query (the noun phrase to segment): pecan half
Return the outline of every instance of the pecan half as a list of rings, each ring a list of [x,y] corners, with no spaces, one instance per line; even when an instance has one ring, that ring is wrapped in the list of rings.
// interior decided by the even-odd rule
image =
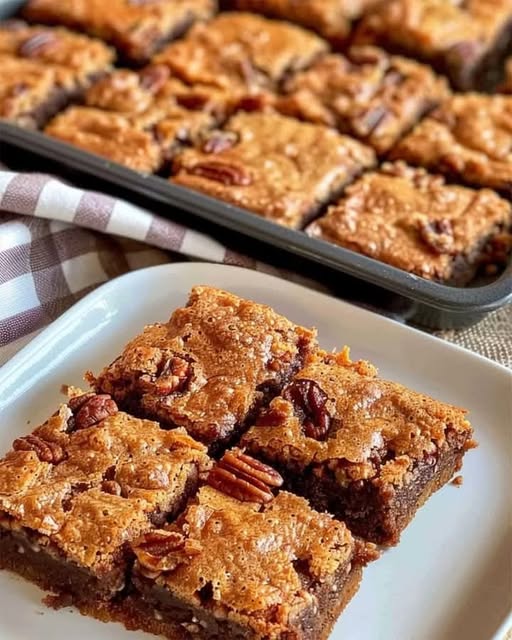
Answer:
[[[57,45],[58,39],[55,33],[50,31],[39,31],[20,44],[18,51],[19,55],[24,57],[33,58],[38,57]]]
[[[271,467],[241,452],[235,450],[226,453],[208,475],[207,483],[214,488],[238,500],[261,503],[267,503],[273,499],[272,487],[280,487],[283,483],[283,479],[280,474]]]
[[[65,457],[64,451],[60,445],[56,443],[47,441],[35,435],[30,435],[16,439],[13,443],[12,448],[16,451],[34,451],[39,459],[40,461],[55,464],[57,464],[62,461]]]
[[[221,183],[228,186],[249,186],[252,182],[252,178],[248,172],[243,168],[235,165],[217,161],[210,161],[196,164],[195,166],[186,169],[189,174],[203,177],[213,181]]]
[[[417,220],[418,228],[420,236],[424,243],[428,245],[435,253],[442,254],[451,253],[454,246],[454,241],[453,228],[450,220],[445,218],[430,220],[422,217]]]
[[[233,132],[228,132],[218,131],[211,134],[202,147],[203,152],[208,153],[216,154],[231,148],[235,145],[238,140],[237,134]]]
[[[139,562],[140,566],[150,572],[174,571],[179,565],[185,563],[191,558],[201,552],[201,545],[198,540],[190,539],[178,532],[162,529],[148,531],[139,541],[134,548],[135,554]]]
[[[68,430],[78,430],[87,428],[93,426],[110,416],[118,412],[118,407],[109,394],[93,394],[92,397],[88,397],[74,412],[74,416],[68,420]]]
[[[328,396],[315,381],[307,379],[298,379],[293,382],[284,390],[283,395],[284,399],[292,403],[295,412],[302,421],[305,435],[318,440],[323,440],[327,436],[331,422],[331,417],[326,408]]]
[[[157,93],[166,83],[170,76],[170,69],[164,65],[158,64],[160,65],[151,65],[142,70],[139,75],[139,83],[142,88],[153,93]]]
[[[68,401],[68,406],[70,410],[75,413],[90,399],[97,395],[93,392],[88,392],[81,395],[72,397]]]

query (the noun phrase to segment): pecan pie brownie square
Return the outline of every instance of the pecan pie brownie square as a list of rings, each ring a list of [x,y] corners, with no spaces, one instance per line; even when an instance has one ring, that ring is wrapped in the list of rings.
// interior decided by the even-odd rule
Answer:
[[[138,0],[109,0],[107,4],[101,0],[65,0],[28,0],[23,10],[23,15],[29,20],[35,22],[64,25],[81,30],[109,41],[116,47],[123,58],[134,63],[144,63],[166,42],[181,35],[196,21],[210,18],[216,10],[216,0],[158,0],[149,2]]]
[[[282,113],[308,121],[333,127],[370,145],[380,154],[386,153],[422,116],[440,103],[449,93],[446,80],[435,74],[429,67],[399,56],[394,56],[374,47],[353,47],[345,54],[328,54],[321,57],[306,70],[294,74],[283,85],[284,96],[278,97],[276,107]]]
[[[382,380],[373,366],[363,361],[352,363],[346,349],[338,354],[317,353],[295,377],[279,397],[275,398],[241,440],[241,444],[249,453],[275,466],[284,476],[287,488],[307,497],[315,509],[328,511],[345,522],[354,534],[373,542],[389,545],[398,543],[401,532],[430,495],[447,483],[461,467],[465,452],[476,445],[472,438],[472,429],[464,410],[438,401],[393,382]]]
[[[91,374],[90,379],[97,392],[110,393],[119,405],[132,413],[157,420],[166,428],[182,426],[195,438],[217,450],[241,431],[262,403],[274,397],[302,365],[306,356],[316,347],[316,332],[294,324],[268,307],[212,287],[198,286],[192,289],[187,305],[175,311],[167,323],[150,325],[127,345],[121,355],[95,378]]]
[[[168,68],[162,65],[151,65],[138,72],[125,69],[119,69],[103,77],[91,86],[84,96],[85,107],[74,107],[56,117],[45,129],[48,134],[136,170],[150,172],[158,170],[184,144],[199,140],[204,133],[216,125],[229,107],[230,97],[224,92],[204,86],[189,87],[171,76]]]
[[[221,199],[288,227],[299,229],[313,217],[324,203],[336,197],[343,187],[366,168],[373,166],[376,160],[373,150],[351,138],[343,136],[324,126],[303,122],[274,113],[241,113],[233,115],[220,132],[214,132],[201,148],[186,149],[175,157],[173,182]]]
[[[449,77],[454,87],[461,90],[488,87],[494,80],[493,76],[510,45],[512,33],[512,16],[510,0],[469,0],[462,2],[454,2],[443,0],[390,0],[380,3],[364,17],[356,32],[354,41],[359,44],[375,44],[429,62]]]
[[[351,22],[358,19],[367,10],[379,0],[310,0],[306,3],[295,0],[227,0],[224,4],[231,8],[241,10],[261,13],[269,17],[284,19],[301,25],[317,32],[334,44],[339,45],[343,44],[346,40],[351,28]]]
[[[135,418],[119,411],[111,396],[73,391],[74,395],[50,419],[27,436],[16,439],[11,449],[0,462],[0,566],[18,573],[57,595],[63,601],[81,605],[106,603],[125,587],[132,557],[127,543],[145,532],[170,520],[184,505],[210,467],[205,447],[194,440],[182,430],[164,431],[155,423]]]
[[[470,281],[481,264],[489,261],[491,248],[511,224],[512,212],[510,204],[489,189],[476,190],[446,183],[441,176],[429,174],[422,168],[413,168],[399,162],[384,164],[378,171],[366,174],[347,189],[339,201],[328,208],[326,214],[312,223],[306,230],[309,235],[345,247],[422,277],[447,284],[461,285]]]
[[[355,540],[344,524],[328,514],[315,512],[305,499],[281,490],[274,498],[273,492],[281,482],[280,476],[272,469],[237,450],[227,453],[210,474],[207,486],[201,488],[177,522],[141,537],[134,547],[136,557],[133,580],[137,590],[132,611],[140,626],[152,629],[154,618],[160,620],[169,637],[174,639],[173,626],[177,624],[199,639],[227,638],[326,640],[338,616],[358,589],[363,565],[378,556],[373,546]]]
[[[491,187],[512,198],[512,96],[470,93],[454,95],[422,121],[396,147],[391,154],[393,158],[402,159],[412,164],[417,164],[446,175],[450,178],[480,187]]]
[[[0,80],[0,116],[14,121],[23,126],[34,127],[42,125],[49,118],[72,99],[80,97],[83,91],[100,75],[109,69],[114,57],[113,51],[100,41],[70,32],[65,29],[41,27],[31,27],[22,21],[10,20],[0,23],[0,56],[2,72]]]
[[[268,20],[260,16],[248,13],[223,13],[206,24],[196,24],[184,39],[171,44],[154,58],[153,62],[167,65],[173,74],[189,84],[205,84],[232,91],[256,93],[262,90],[275,88],[288,72],[305,67],[319,54],[327,50],[327,43],[312,33],[283,21]]]

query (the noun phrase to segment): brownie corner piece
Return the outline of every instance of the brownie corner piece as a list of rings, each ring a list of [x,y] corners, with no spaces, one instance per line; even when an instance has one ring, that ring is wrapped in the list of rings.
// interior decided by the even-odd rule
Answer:
[[[138,608],[146,618],[170,619],[206,640],[210,638],[294,638],[298,640],[326,640],[338,616],[357,590],[363,566],[378,555],[371,545],[355,541],[345,525],[328,514],[315,512],[304,498],[282,491],[276,493],[281,478],[273,469],[237,450],[227,452],[210,473],[207,481],[176,523],[142,537],[134,546],[135,555],[134,580]]]
[[[383,164],[379,170],[365,174],[346,189],[341,198],[327,209],[327,213],[313,222],[306,230],[309,235],[350,249],[427,279],[452,285],[463,285],[471,280],[481,264],[487,261],[488,247],[511,225],[512,213],[511,204],[489,189],[477,190],[445,182],[443,176],[430,174],[423,169],[409,166],[402,162]]]
[[[127,345],[122,354],[92,382],[96,390],[112,394],[120,406],[135,414],[157,420],[166,428],[182,426],[195,438],[217,449],[236,436],[261,404],[277,394],[316,346],[316,332],[294,324],[268,307],[212,287],[196,286],[192,291],[187,305],[175,311],[167,323],[151,325]]]
[[[220,132],[214,132],[202,147],[187,149],[175,157],[171,180],[175,183],[207,194],[243,208],[284,226],[300,230],[318,211],[322,204],[333,199],[345,185],[366,168],[374,166],[376,159],[372,149],[349,137],[341,135],[325,126],[303,122],[275,113],[240,113],[233,115]]]
[[[182,430],[165,432],[155,423],[138,419],[119,411],[111,397],[105,394],[83,393],[74,390],[68,401],[48,420],[28,435],[15,439],[11,449],[0,462],[0,567],[19,573],[45,589],[79,606],[93,606],[108,602],[124,589],[131,560],[128,542],[155,526],[168,521],[178,513],[211,465],[204,446],[195,441]]]
[[[351,362],[346,353],[326,354],[318,353],[294,378],[279,397],[274,399],[243,437],[240,444],[250,454],[276,467],[285,478],[285,487],[307,497],[315,509],[328,511],[343,520],[355,535],[375,543],[391,545],[398,543],[402,531],[429,496],[448,482],[461,467],[465,452],[476,445],[472,438],[473,432],[464,410],[438,401],[398,384],[378,378],[376,369],[367,362]]]

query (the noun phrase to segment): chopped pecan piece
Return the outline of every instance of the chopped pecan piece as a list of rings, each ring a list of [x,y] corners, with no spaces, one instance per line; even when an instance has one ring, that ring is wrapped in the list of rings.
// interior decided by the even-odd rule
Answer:
[[[104,480],[101,484],[101,490],[107,493],[112,495],[121,496],[122,492],[121,485],[120,487],[119,483],[113,480]]]
[[[40,56],[53,47],[58,43],[58,39],[54,32],[48,31],[39,31],[22,42],[18,50],[19,55],[24,57],[33,58]]]
[[[209,474],[207,481],[210,486],[228,495],[241,501],[267,503],[273,499],[272,487],[280,487],[283,483],[283,479],[278,472],[271,467],[237,450],[226,453]]]
[[[216,154],[231,148],[236,144],[238,137],[234,132],[228,132],[216,131],[210,135],[203,145],[202,150],[206,153]]]
[[[197,163],[196,165],[187,169],[188,173],[199,176],[230,186],[249,186],[252,182],[252,178],[244,168],[224,162],[216,161]]]
[[[418,219],[418,226],[420,237],[431,249],[440,254],[450,253],[453,249],[454,243],[453,228],[450,220],[445,218],[434,220],[429,220],[423,217]]]
[[[170,69],[164,65],[150,65],[141,71],[139,75],[140,86],[144,89],[156,94],[166,83],[170,76]]]
[[[298,379],[290,384],[283,392],[283,397],[291,403],[294,407],[295,412],[302,421],[305,435],[318,440],[323,440],[327,436],[331,422],[331,417],[326,407],[328,396],[319,386],[315,381],[307,379]]]
[[[68,431],[84,429],[95,425],[110,416],[118,412],[118,407],[109,394],[83,394],[88,396],[84,401],[80,402],[83,396],[79,396],[76,400],[75,406],[78,407],[74,410],[68,402],[73,414],[68,421]]]
[[[160,572],[167,571],[172,571],[177,568],[180,564],[186,563],[188,559],[201,552],[201,545],[199,541],[187,538],[178,532],[161,529],[148,531],[139,541],[134,548],[135,554],[141,567],[153,575]]]
[[[57,464],[63,460],[65,456],[63,449],[59,444],[47,441],[33,434],[16,439],[12,446],[15,451],[34,451],[39,459],[40,461],[55,464]]]
[[[183,391],[186,387],[190,379],[191,373],[191,363],[187,360],[179,356],[173,356],[163,361],[158,377],[153,381],[150,384],[158,395],[169,395],[176,392]]]

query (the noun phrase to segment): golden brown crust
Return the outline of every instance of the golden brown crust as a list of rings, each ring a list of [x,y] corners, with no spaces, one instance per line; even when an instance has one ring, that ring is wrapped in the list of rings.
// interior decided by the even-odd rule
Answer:
[[[305,355],[316,344],[315,333],[294,324],[267,307],[214,288],[197,286],[193,289],[187,306],[175,311],[168,323],[149,326],[126,346],[121,356],[102,372],[94,382],[95,388],[111,394],[122,406],[133,405],[137,412],[156,418],[165,424],[182,426],[200,440],[212,444],[233,436],[254,408],[274,386],[282,385],[302,362]]]
[[[190,84],[205,84],[224,89],[253,92],[272,87],[281,80],[286,72],[305,67],[314,57],[327,49],[327,44],[312,33],[285,22],[273,21],[250,13],[223,13],[207,24],[199,24],[193,27],[184,39],[170,45],[154,58],[154,62],[167,65],[175,76]]]
[[[296,633],[302,615],[318,605],[313,589],[307,585],[333,582],[336,572],[346,566],[349,572],[351,559],[356,562],[354,541],[345,525],[328,515],[315,512],[304,499],[282,491],[265,507],[240,502],[209,487],[203,487],[175,526],[168,526],[165,532],[195,551],[187,554],[182,550],[170,551],[166,558],[170,569],[152,574],[156,585],[167,590],[185,606],[204,607],[219,621],[227,621],[251,631],[255,637],[274,639],[285,637],[286,632]],[[134,550],[139,559],[136,570],[145,574],[146,548],[143,540]]]
[[[447,82],[426,66],[399,56],[392,56],[374,47],[353,47],[346,56],[331,54],[323,56],[305,71],[299,72],[286,81],[284,89],[285,95],[277,100],[277,108],[283,113],[316,123],[334,127],[369,144],[380,154],[385,152],[429,110],[440,103],[448,94]]]
[[[100,576],[114,566],[127,540],[132,539],[151,527],[150,517],[155,513],[171,513],[182,500],[188,481],[209,469],[210,464],[205,448],[180,430],[165,432],[155,423],[138,419],[118,411],[113,402],[103,397],[89,394],[87,406],[71,409],[72,400],[29,436],[16,440],[11,451],[0,461],[0,523],[4,529],[28,531],[35,542],[45,548],[54,549],[71,562]]]
[[[109,0],[107,11],[103,0],[68,0],[64,3],[59,0],[28,0],[23,12],[28,20],[52,24],[57,23],[84,30],[112,42],[122,53],[125,57],[137,62],[145,62],[162,42],[180,33],[195,20],[207,19],[213,15],[216,7],[216,0],[157,0],[150,2],[139,2],[132,0]]]
[[[364,17],[356,33],[355,42],[374,44],[396,48],[440,66],[450,77],[455,86],[467,89],[482,79],[477,77],[480,67],[486,56],[502,45],[501,38],[510,26],[511,17],[509,0],[469,0],[465,2],[447,2],[443,0],[390,0],[381,3]]]
[[[295,0],[231,0],[228,4],[233,8],[244,11],[258,12],[270,17],[288,20],[314,30],[324,37],[338,44],[345,40],[350,30],[350,22],[357,19],[378,0],[308,0],[308,2],[302,2]]]
[[[470,93],[454,95],[423,121],[393,150],[392,157],[402,159],[460,179],[469,184],[501,190],[508,195],[512,195],[512,96]]]
[[[342,187],[365,168],[373,166],[376,157],[371,149],[350,138],[341,135],[323,126],[299,122],[294,119],[271,113],[239,113],[230,119],[222,130],[233,136],[233,144],[218,151],[195,149],[186,150],[175,158],[173,182],[208,194],[259,214],[285,226],[299,228],[320,208],[321,204],[333,198]]]
[[[330,354],[319,352],[295,377],[289,388],[301,381],[308,381],[307,396],[299,389],[300,395],[286,390],[283,395],[273,400],[269,408],[242,438],[241,445],[256,455],[263,454],[266,459],[298,469],[326,465],[334,470],[341,484],[362,480],[378,479],[381,483],[401,486],[414,466],[426,456],[439,454],[452,446],[449,440],[452,433],[459,435],[471,446],[472,427],[466,418],[466,411],[438,401],[394,383],[379,378],[375,369],[365,362],[351,363],[346,353]],[[314,432],[307,436],[307,419],[319,424],[323,420],[328,426],[319,438]],[[312,395],[311,387],[316,387]]]
[[[429,174],[423,169],[414,169],[401,163],[383,165],[380,171],[365,175],[348,188],[338,203],[331,206],[325,215],[311,224],[307,229],[308,234],[359,252],[428,279],[448,282],[461,283],[470,279],[483,256],[484,243],[511,223],[511,208],[509,203],[490,190],[484,189],[477,191],[463,187],[445,184],[442,177]]]

